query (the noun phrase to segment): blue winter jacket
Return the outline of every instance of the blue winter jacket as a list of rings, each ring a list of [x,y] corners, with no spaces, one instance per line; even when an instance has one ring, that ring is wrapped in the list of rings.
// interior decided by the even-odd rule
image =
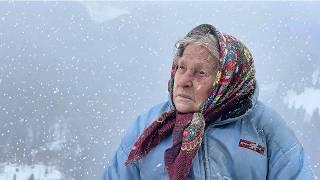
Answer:
[[[277,113],[257,100],[258,92],[257,88],[253,100],[253,107],[240,116],[216,122],[208,126],[205,131],[203,142],[193,161],[188,179],[208,180],[211,179],[227,180],[231,179],[242,180],[255,180],[266,179],[275,180],[312,179],[311,172],[302,146],[292,131]],[[138,179],[151,180],[165,180],[169,179],[164,164],[164,151],[172,146],[172,136],[169,136],[153,149],[144,157],[140,160],[127,166],[124,164],[133,145],[136,140],[146,127],[162,113],[169,109],[169,103],[167,102],[156,106],[138,117],[123,139],[112,160],[107,166],[103,176],[103,180],[134,180]]]

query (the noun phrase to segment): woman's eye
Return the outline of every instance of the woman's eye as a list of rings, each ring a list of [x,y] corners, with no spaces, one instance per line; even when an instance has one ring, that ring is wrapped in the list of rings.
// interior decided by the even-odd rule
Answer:
[[[202,75],[206,75],[206,72],[204,71],[199,71],[199,74]]]
[[[185,69],[185,66],[181,65],[179,65],[178,68],[181,69]]]

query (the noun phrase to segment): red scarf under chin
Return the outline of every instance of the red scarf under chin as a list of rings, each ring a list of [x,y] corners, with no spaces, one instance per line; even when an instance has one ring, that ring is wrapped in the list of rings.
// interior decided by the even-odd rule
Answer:
[[[164,154],[165,165],[171,180],[182,180],[186,178],[190,170],[191,165],[194,157],[197,152],[202,141],[205,123],[203,117],[201,113],[179,113],[175,111],[170,111],[163,114],[146,129],[135,144],[133,148],[128,157],[127,164],[139,159],[144,156],[153,148],[160,143],[160,141],[166,137],[170,133],[172,133],[173,140],[173,144],[171,148],[167,149]]]
[[[193,158],[197,152],[198,149],[201,143],[201,140],[203,136],[204,128],[201,128],[201,126],[205,126],[205,123],[203,119],[199,118],[199,116],[203,116],[199,113],[190,113],[184,114],[176,113],[175,124],[172,134],[173,136],[173,146],[165,151],[164,157],[166,169],[167,169],[170,179],[184,179],[189,173]],[[197,122],[192,124],[197,127],[187,129],[189,124],[193,122]],[[197,134],[197,136],[192,136],[192,133]],[[199,130],[199,132],[193,132]]]

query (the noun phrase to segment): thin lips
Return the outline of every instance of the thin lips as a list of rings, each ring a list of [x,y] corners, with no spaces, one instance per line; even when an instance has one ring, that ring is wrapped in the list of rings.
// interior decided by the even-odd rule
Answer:
[[[180,94],[176,95],[187,99],[193,100],[192,97],[184,94]]]

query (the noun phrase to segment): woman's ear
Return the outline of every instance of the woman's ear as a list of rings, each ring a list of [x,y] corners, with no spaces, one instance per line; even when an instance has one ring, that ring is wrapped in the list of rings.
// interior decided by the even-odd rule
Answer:
[[[182,57],[183,55],[183,53],[185,49],[184,45],[179,45],[178,49],[177,50],[177,56]]]

